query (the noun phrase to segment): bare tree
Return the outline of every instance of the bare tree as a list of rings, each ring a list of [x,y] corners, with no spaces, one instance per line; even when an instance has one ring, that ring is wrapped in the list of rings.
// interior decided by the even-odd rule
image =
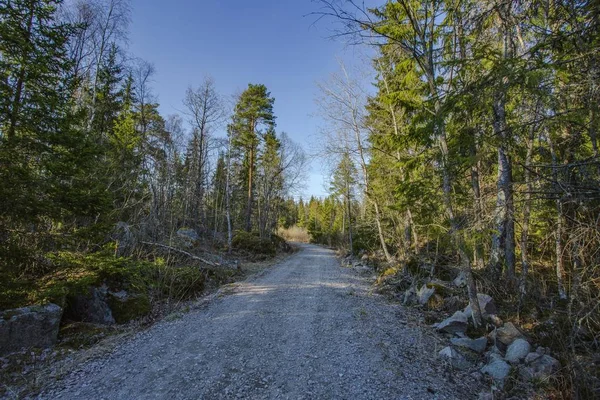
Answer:
[[[342,154],[347,151],[352,155],[352,159],[360,166],[362,184],[361,185],[362,193],[373,206],[375,211],[375,220],[381,247],[388,262],[392,260],[385,239],[381,222],[381,213],[379,204],[376,197],[371,194],[369,185],[368,160],[368,142],[367,138],[368,132],[365,125],[366,94],[359,81],[352,77],[344,64],[340,61],[340,72],[333,74],[327,82],[318,85],[322,95],[317,101],[321,112],[333,129],[327,130],[326,154]]]
[[[203,203],[207,175],[208,141],[209,135],[212,129],[216,128],[219,124],[223,122],[225,114],[222,100],[216,91],[214,81],[210,78],[206,78],[202,84],[196,88],[189,86],[183,101],[192,130],[191,161],[192,162],[190,178],[192,182],[191,214],[190,216],[194,224],[201,225],[205,222]]]

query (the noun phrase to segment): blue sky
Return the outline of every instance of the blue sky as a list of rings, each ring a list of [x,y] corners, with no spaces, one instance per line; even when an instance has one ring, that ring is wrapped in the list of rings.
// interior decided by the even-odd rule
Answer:
[[[329,39],[332,20],[313,24],[316,17],[306,15],[319,9],[318,3],[306,0],[133,0],[129,48],[134,55],[154,64],[156,68],[153,85],[164,115],[176,113],[183,109],[182,100],[187,86],[200,84],[205,76],[212,76],[218,90],[224,97],[239,93],[250,83],[261,83],[266,85],[274,97],[278,131],[285,131],[310,154],[319,139],[319,126],[323,125],[316,114],[314,99],[317,92],[316,82],[324,80],[338,68],[336,57],[352,62],[359,50],[353,47],[346,47],[342,41]],[[313,195],[322,196],[326,194],[319,160],[312,163],[303,197]]]

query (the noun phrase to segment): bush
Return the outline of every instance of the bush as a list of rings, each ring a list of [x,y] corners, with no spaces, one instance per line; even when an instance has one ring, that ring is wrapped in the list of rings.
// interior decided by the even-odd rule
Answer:
[[[272,238],[267,239],[265,238],[260,238],[257,233],[251,233],[243,231],[237,231],[234,236],[232,242],[233,249],[239,250],[258,255],[263,255],[274,256],[277,251],[277,245]]]

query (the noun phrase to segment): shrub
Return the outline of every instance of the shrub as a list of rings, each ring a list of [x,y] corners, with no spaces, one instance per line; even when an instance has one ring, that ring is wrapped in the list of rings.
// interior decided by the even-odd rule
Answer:
[[[243,231],[237,231],[234,236],[232,241],[232,245],[234,249],[248,252],[253,254],[262,255],[275,256],[277,249],[277,245],[274,243],[272,238],[260,238],[257,233],[251,233]]]

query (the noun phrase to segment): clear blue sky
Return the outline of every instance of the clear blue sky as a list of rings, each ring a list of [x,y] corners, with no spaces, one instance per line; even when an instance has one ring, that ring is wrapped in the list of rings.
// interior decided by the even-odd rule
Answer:
[[[307,0],[132,0],[132,23],[130,29],[130,50],[134,55],[154,64],[156,70],[153,85],[164,115],[173,114],[183,109],[182,100],[187,86],[200,84],[205,76],[213,77],[219,92],[226,97],[240,92],[250,83],[261,83],[266,85],[274,97],[278,131],[285,131],[309,153],[318,139],[318,127],[322,124],[316,115],[315,96],[317,92],[316,82],[324,80],[338,68],[336,57],[352,60],[357,49],[345,46],[342,42],[329,40],[331,20],[312,25],[317,17],[305,15],[318,10],[319,4]],[[304,197],[312,195],[322,196],[326,194],[318,161],[313,161]]]

